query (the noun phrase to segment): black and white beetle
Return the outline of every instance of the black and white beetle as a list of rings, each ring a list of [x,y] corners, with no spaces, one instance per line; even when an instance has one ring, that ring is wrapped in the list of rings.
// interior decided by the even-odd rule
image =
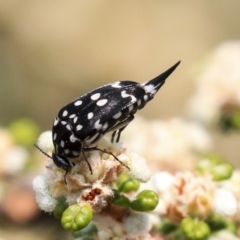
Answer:
[[[116,136],[116,142],[119,142],[121,133],[128,124],[132,121],[137,110],[142,108],[153,98],[156,93],[164,83],[166,79],[176,68],[180,63],[180,61],[163,73],[151,80],[142,84],[131,81],[119,81],[102,86],[87,93],[74,100],[65,106],[59,111],[58,116],[54,119],[52,131],[52,137],[54,146],[54,150],[51,157],[40,149],[44,154],[51,158],[56,165],[66,171],[66,174],[75,164],[67,158],[76,158],[81,154],[82,154],[88,165],[90,171],[92,174],[92,169],[83,152],[97,150],[111,155],[118,161],[125,166],[116,156],[109,152],[96,146],[92,147],[88,146],[95,143],[108,132],[113,132],[111,139],[113,143]]]

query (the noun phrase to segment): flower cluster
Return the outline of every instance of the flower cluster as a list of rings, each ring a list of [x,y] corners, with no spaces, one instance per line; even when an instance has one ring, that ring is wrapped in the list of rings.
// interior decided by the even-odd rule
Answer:
[[[224,128],[240,128],[240,52],[240,41],[229,41],[220,45],[210,57],[204,71],[200,75],[197,79],[197,91],[190,100],[189,105],[189,112],[192,117],[204,123],[209,124],[220,122]]]
[[[212,147],[212,139],[210,135],[206,130],[196,123],[190,122],[180,118],[174,118],[163,121],[164,120],[146,120],[140,116],[136,116],[133,124],[129,125],[123,133],[123,137],[125,137],[125,144],[130,148],[142,155],[148,160],[149,166],[153,172],[160,169],[164,169],[172,172],[184,170],[190,170],[194,169],[199,155],[210,151]],[[137,130],[141,128],[141,132]]]
[[[150,171],[144,159],[134,152],[130,151],[120,143],[114,144],[110,143],[105,137],[98,142],[98,146],[114,154],[125,166],[113,158],[113,156],[99,151],[91,151],[85,153],[88,161],[92,169],[92,175],[89,169],[88,165],[82,156],[76,159],[70,159],[75,162],[75,166],[67,174],[56,166],[50,158],[46,170],[46,175],[37,176],[33,182],[33,186],[36,196],[36,200],[40,208],[47,212],[53,212],[61,218],[61,222],[64,228],[73,231],[84,229],[92,220],[98,228],[97,235],[99,240],[104,239],[108,239],[106,236],[122,239],[146,239],[150,236],[148,232],[152,227],[147,215],[142,212],[154,210],[158,202],[158,197],[156,193],[147,190],[140,192],[138,190],[140,182],[147,182],[150,178]],[[51,141],[51,132],[47,131],[41,135],[38,142],[38,146],[50,156],[53,147]],[[130,167],[127,170],[126,166]]]
[[[199,176],[191,172],[182,172],[175,175],[171,185],[164,191],[159,192],[160,199],[158,208],[160,215],[167,217],[171,221],[176,223],[180,223],[185,217],[189,216],[200,219],[204,220],[208,218],[212,212],[212,200],[215,193],[215,186],[210,178]],[[156,181],[155,181],[155,184],[163,184]]]

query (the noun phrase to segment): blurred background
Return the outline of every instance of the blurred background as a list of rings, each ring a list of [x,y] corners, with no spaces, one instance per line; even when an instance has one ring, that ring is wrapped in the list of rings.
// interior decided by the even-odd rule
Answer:
[[[186,117],[186,103],[195,90],[195,79],[205,59],[220,43],[230,40],[239,40],[240,35],[239,20],[240,0],[221,1],[159,1],[155,0],[143,1],[106,1],[102,0],[62,1],[44,1],[0,0],[0,107],[2,132],[6,128],[14,129],[14,123],[18,119],[30,119],[34,122],[33,126],[28,122],[20,122],[26,126],[32,126],[32,139],[36,138],[40,132],[51,129],[53,119],[61,107],[85,92],[104,84],[118,80],[132,80],[143,82],[156,76],[180,60],[181,64],[171,76],[152,102],[139,113],[149,119],[166,119],[177,116]],[[26,221],[17,220],[9,216],[4,208],[3,212],[9,222],[1,218],[0,229],[0,239],[16,239],[12,232],[12,228],[17,229],[18,239],[44,239],[67,239],[50,235],[52,232],[61,231],[61,227],[56,222],[50,229],[48,216],[44,215],[41,224],[47,227],[50,236],[45,238],[33,235],[41,229],[36,220],[32,217],[37,210],[32,210],[31,215]],[[215,150],[227,157],[229,161],[236,165],[240,154],[239,143],[240,137],[236,134],[224,135],[220,132],[212,130],[214,140]],[[11,176],[7,183],[16,188],[16,180]],[[0,142],[0,150],[4,149],[6,138]],[[24,178],[23,182],[29,187],[29,179]],[[5,194],[0,193],[2,200]]]

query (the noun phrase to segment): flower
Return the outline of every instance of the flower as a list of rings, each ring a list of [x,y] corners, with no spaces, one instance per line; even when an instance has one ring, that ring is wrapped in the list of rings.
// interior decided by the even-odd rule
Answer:
[[[205,219],[212,213],[213,207],[213,202],[215,190],[215,186],[211,179],[207,177],[197,176],[199,175],[189,172],[182,172],[175,175],[174,179],[169,187],[163,191],[159,192],[159,205],[156,210],[161,215],[168,218],[173,222],[179,223],[182,219],[188,216],[193,217],[200,219]],[[157,184],[164,184],[164,182],[160,182]]]
[[[46,131],[44,132],[39,136],[37,145],[38,145],[39,148],[46,152],[51,152],[53,149],[52,134],[52,132],[50,131]]]
[[[217,188],[215,194],[213,206],[215,211],[219,214],[225,216],[234,216],[238,211],[238,203],[237,199],[231,191],[225,188]]]
[[[140,155],[147,159],[149,166],[154,173],[161,169],[167,170],[173,172],[181,170],[193,170],[197,159],[197,153],[207,153],[212,147],[212,140],[209,133],[206,130],[196,123],[186,121],[180,118],[173,118],[165,121],[157,120],[148,121],[141,117],[137,116],[135,118],[135,124],[129,125],[123,133],[124,141],[127,146],[135,151]]]
[[[33,189],[35,192],[36,196],[36,200],[38,204],[40,209],[45,211],[48,212],[52,212],[55,208],[57,204],[57,200],[52,196],[49,190],[49,181],[47,177],[43,175],[42,175],[35,177],[35,179],[33,181]]]
[[[51,158],[51,152],[48,156],[48,163],[46,169],[46,175],[42,175],[35,178],[33,182],[33,188],[36,194],[36,199],[40,208],[45,211],[52,212],[55,208],[60,197],[64,198],[66,206],[64,211],[61,216],[61,223],[65,229],[74,231],[79,230],[87,226],[89,222],[93,219],[98,229],[98,239],[105,239],[111,237],[119,237],[119,239],[139,239],[150,236],[148,233],[151,223],[147,224],[147,229],[145,224],[148,223],[147,215],[142,215],[134,212],[131,203],[137,193],[138,186],[124,196],[128,203],[123,206],[114,204],[113,197],[117,191],[118,195],[121,191],[113,188],[117,186],[117,181],[120,175],[125,172],[127,177],[139,185],[138,181],[147,182],[150,178],[150,171],[144,158],[134,152],[129,150],[120,143],[116,143],[112,144],[108,139],[102,138],[97,144],[99,148],[106,150],[102,151],[86,151],[85,154],[88,164],[82,154],[76,158],[67,160],[74,162],[75,164],[67,174],[63,169],[56,166]],[[156,193],[149,191],[143,196],[138,194],[138,200],[142,205],[143,210],[148,211],[156,206],[158,202],[158,197]],[[44,151],[50,152],[52,145],[51,139],[52,135],[49,131],[42,134],[38,142],[38,146]],[[82,219],[82,210],[86,211],[86,220]],[[131,221],[131,227],[124,223]],[[92,170],[91,174],[88,163]],[[88,211],[83,209],[88,208]]]
[[[207,63],[204,71],[198,76],[197,81],[197,91],[191,98],[188,105],[188,110],[189,114],[192,118],[207,124],[216,123],[214,122],[218,121],[223,113],[234,107],[239,108],[240,104],[240,41],[230,41],[220,44],[210,57]]]

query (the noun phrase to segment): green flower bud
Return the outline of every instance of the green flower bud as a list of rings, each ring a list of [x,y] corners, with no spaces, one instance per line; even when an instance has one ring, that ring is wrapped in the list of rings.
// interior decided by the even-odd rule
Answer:
[[[215,213],[211,215],[206,221],[206,222],[212,231],[218,231],[222,229],[226,228],[226,224],[225,219],[220,215]]]
[[[211,154],[211,155],[206,156],[206,159],[200,161],[198,165],[198,171],[202,174],[211,174],[214,180],[217,181],[225,180],[230,178],[234,170],[233,166],[225,161],[221,156],[215,154]]]
[[[164,234],[162,235],[167,235],[171,233],[176,230],[178,226],[177,225],[173,223],[168,220],[164,220],[161,225],[160,230],[159,228],[160,233]]]
[[[195,220],[188,217],[184,219],[183,219],[180,226],[182,231],[187,238],[187,239],[192,240],[202,240],[206,239],[209,235],[210,233],[210,229],[208,225],[204,222]]]
[[[240,129],[240,111],[235,111],[232,116],[231,121],[232,124],[235,129]]]
[[[157,205],[159,200],[158,197],[157,193],[153,192],[155,191],[148,190],[144,190],[137,195],[136,200],[132,201],[130,206],[131,206],[132,209],[138,211],[150,211],[154,210]]]
[[[54,210],[54,212],[53,212],[56,218],[60,219],[63,213],[66,209],[68,207],[68,203],[67,205],[66,200],[64,196],[61,197],[57,199],[58,202]]]
[[[31,120],[29,119],[19,119],[21,120],[14,121],[14,122],[10,124],[9,129],[16,143],[25,146],[29,146],[33,145],[39,134],[39,129],[37,125]]]
[[[130,201],[126,196],[119,194],[120,193],[116,190],[114,190],[114,195],[112,199],[111,200],[112,203],[118,206],[125,207],[129,207],[130,203]]]
[[[118,190],[121,192],[126,192],[137,191],[140,185],[138,181],[132,178],[131,178],[126,174],[120,174],[122,175],[118,178],[117,183]]]
[[[98,231],[96,225],[92,222],[91,222],[83,229],[72,233],[72,235],[74,240],[92,240],[96,238],[93,238],[97,235]]]
[[[222,163],[217,165],[212,168],[211,173],[213,177],[213,178],[215,181],[219,181],[223,180],[228,179],[230,178],[234,170],[233,166],[231,164],[227,163]]]
[[[62,226],[67,230],[72,231],[78,231],[84,228],[91,222],[93,213],[92,211],[92,207],[90,205],[86,204],[81,206],[77,204],[73,205],[72,205],[65,210],[62,215],[61,222]]]

